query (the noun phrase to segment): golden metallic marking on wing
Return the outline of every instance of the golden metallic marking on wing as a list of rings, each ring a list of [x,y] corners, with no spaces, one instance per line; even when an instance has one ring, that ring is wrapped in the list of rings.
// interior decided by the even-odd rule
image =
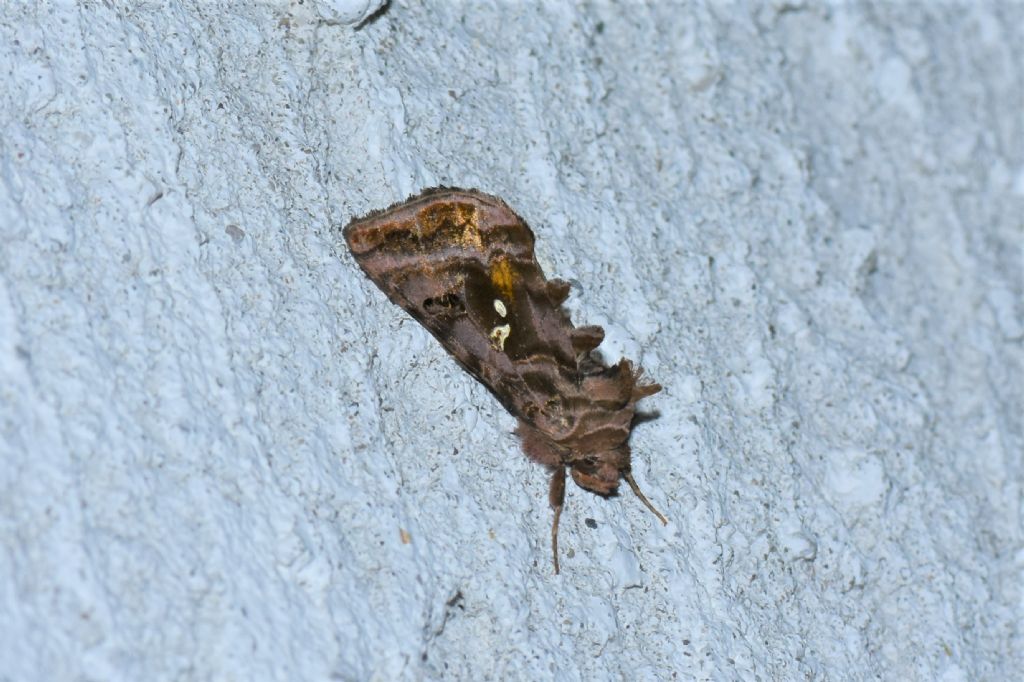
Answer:
[[[469,203],[454,201],[427,205],[418,211],[413,232],[419,239],[431,239],[437,234],[451,234],[460,247],[479,253],[483,253],[483,243],[479,225],[480,215],[476,207]],[[456,235],[454,231],[462,229]]]
[[[479,225],[479,214],[473,206],[464,205],[465,211],[460,211],[459,221],[463,226],[462,242],[464,247],[468,249],[471,248],[478,253],[484,253],[484,247],[481,233]]]
[[[506,299],[514,300],[513,289],[515,281],[515,271],[506,256],[500,256],[492,262],[489,273],[492,284]]]

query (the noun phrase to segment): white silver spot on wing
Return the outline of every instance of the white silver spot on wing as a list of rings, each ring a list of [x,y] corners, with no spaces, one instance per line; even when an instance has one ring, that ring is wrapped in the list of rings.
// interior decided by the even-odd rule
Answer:
[[[508,323],[504,325],[496,326],[491,330],[489,337],[496,349],[503,351],[504,349],[504,344],[511,332],[511,327]]]

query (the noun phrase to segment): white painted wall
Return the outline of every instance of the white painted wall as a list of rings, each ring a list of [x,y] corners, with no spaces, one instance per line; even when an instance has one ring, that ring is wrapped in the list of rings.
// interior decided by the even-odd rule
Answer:
[[[750,4],[451,2],[394,2],[372,21],[380,0],[222,5],[169,0],[165,3],[3,3],[0,15],[0,680],[793,679],[1007,680],[1022,670],[1022,613],[1024,118],[1024,6],[1016,3]],[[519,455],[511,417],[359,272],[335,231],[351,218],[438,183],[479,188],[506,198],[534,227],[547,274],[574,280],[573,319],[607,327],[606,355],[637,358],[666,389],[644,404],[660,415],[635,429],[636,477],[673,522],[665,529],[630,495],[608,501],[571,488],[562,527],[563,575],[551,575],[545,472]]]

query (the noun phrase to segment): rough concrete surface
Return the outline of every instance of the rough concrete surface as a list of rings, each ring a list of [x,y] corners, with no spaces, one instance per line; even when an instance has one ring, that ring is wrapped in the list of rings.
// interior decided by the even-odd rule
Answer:
[[[0,680],[657,680],[1013,680],[1023,670],[1024,256],[1024,5],[1012,1],[913,3],[430,2],[363,0],[250,3],[166,2],[3,3],[0,26]],[[562,525],[562,575],[551,574],[546,472],[520,455],[512,418],[429,335],[362,276],[337,233],[347,220],[437,184],[476,187],[504,198],[534,227],[545,272],[573,281],[572,319],[606,326],[605,357],[637,359],[663,387],[632,436],[636,479],[672,522],[663,528],[630,493],[607,501],[571,486]]]

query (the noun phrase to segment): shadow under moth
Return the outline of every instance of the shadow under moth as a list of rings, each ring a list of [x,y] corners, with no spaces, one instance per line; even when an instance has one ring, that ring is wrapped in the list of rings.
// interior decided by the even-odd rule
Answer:
[[[570,293],[567,281],[546,279],[534,256],[534,232],[501,199],[472,190],[436,188],[347,224],[342,233],[356,261],[378,287],[432,333],[461,366],[483,384],[518,421],[517,432],[526,456],[551,470],[549,500],[554,512],[551,539],[555,574],[558,570],[558,527],[565,496],[566,468],[578,486],[605,497],[615,494],[622,478],[662,523],[668,523],[641,492],[631,473],[629,439],[638,400],[660,391],[660,385],[641,381],[642,371],[625,358],[608,367],[593,352],[605,337],[600,326],[574,327],[562,304]]]

